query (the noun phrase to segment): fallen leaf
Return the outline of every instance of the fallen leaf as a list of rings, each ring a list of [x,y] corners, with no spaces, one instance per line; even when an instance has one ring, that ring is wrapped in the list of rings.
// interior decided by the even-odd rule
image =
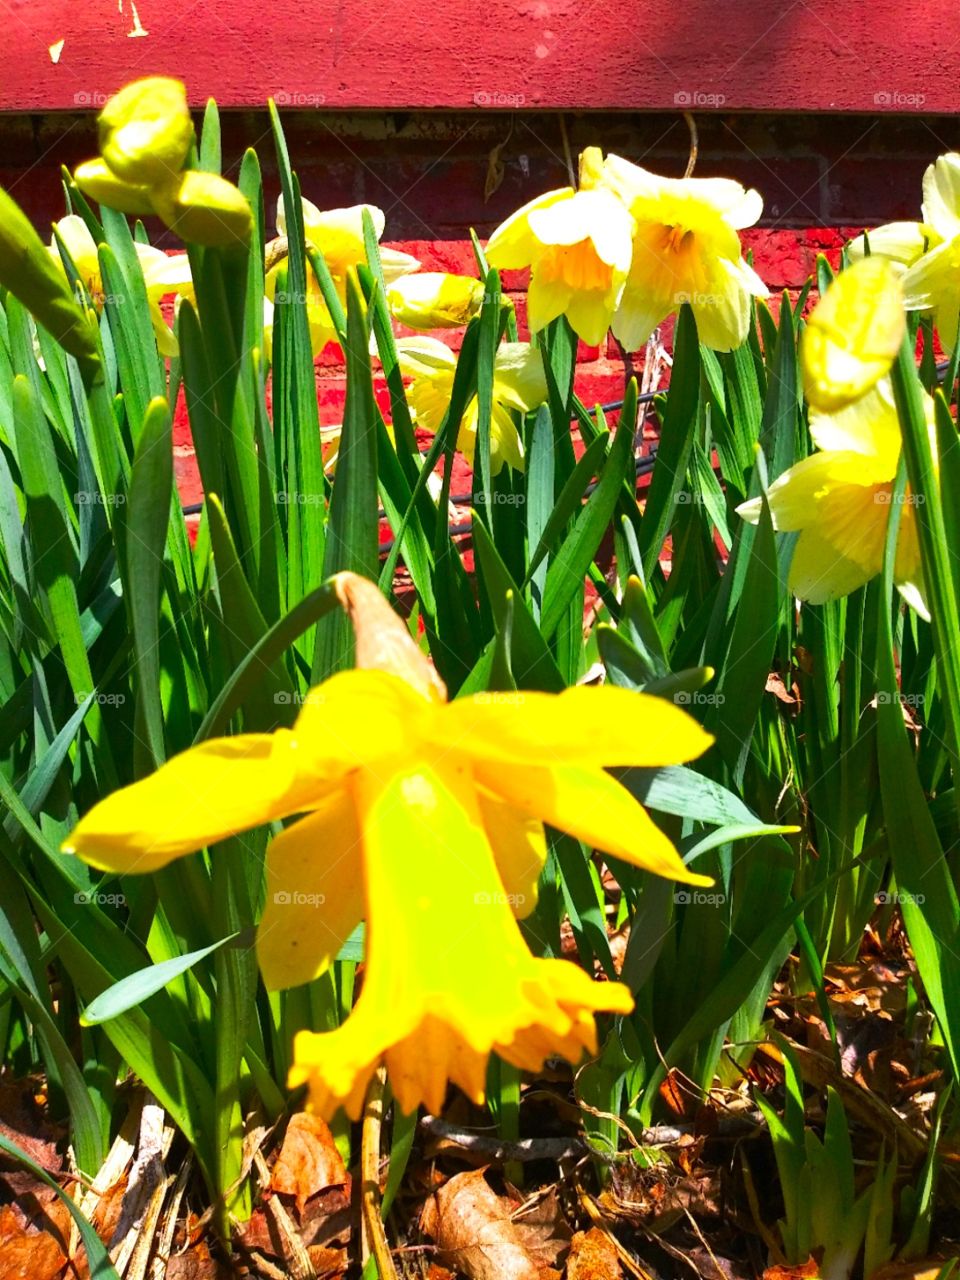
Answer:
[[[306,1201],[313,1195],[330,1187],[344,1184],[347,1179],[345,1167],[328,1125],[318,1116],[302,1112],[294,1115],[289,1122],[280,1153],[271,1173],[271,1186],[274,1191],[295,1196],[298,1212],[302,1214]]]
[[[766,1269],[763,1273],[763,1280],[804,1280],[819,1277],[820,1267],[812,1257],[803,1263],[790,1266],[782,1266],[778,1264]]]
[[[566,1280],[621,1280],[622,1272],[616,1248],[610,1236],[597,1226],[585,1232],[578,1232],[573,1238],[567,1263]]]
[[[6,1205],[0,1209],[0,1279],[5,1280],[57,1280],[67,1262],[66,1256],[55,1238],[46,1232],[31,1231],[25,1228],[12,1206]]]
[[[440,1261],[465,1274],[471,1280],[559,1280],[559,1271],[537,1261],[523,1238],[522,1232],[511,1216],[514,1206],[510,1201],[497,1195],[484,1177],[485,1169],[458,1174],[449,1181],[425,1204],[421,1217],[421,1228],[436,1241]]]
[[[334,1249],[323,1246],[310,1246],[307,1251],[312,1265],[319,1280],[341,1276],[347,1270],[348,1262],[345,1249]]]

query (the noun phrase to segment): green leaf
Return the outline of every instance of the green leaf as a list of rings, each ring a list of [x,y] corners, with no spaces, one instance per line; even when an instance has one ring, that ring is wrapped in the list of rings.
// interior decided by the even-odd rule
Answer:
[[[148,966],[110,986],[87,1005],[80,1017],[80,1023],[84,1026],[94,1026],[115,1018],[138,1006],[207,956],[239,936],[234,933],[206,947],[189,952],[161,963]]]

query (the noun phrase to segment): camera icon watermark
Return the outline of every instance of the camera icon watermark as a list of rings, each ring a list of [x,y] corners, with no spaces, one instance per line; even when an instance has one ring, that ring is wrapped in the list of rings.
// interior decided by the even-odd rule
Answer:
[[[875,504],[882,505],[924,506],[926,499],[925,494],[914,494],[908,491],[895,495],[889,487],[876,491],[873,500]]]
[[[926,896],[922,894],[912,894],[899,891],[878,891],[874,896],[874,901],[877,906],[894,905],[923,905],[926,900]]]
[[[85,691],[81,690],[75,693],[74,698],[75,705],[80,705],[89,699],[94,703],[100,706],[109,706],[116,707],[126,704],[127,696],[122,693],[106,693]]]
[[[726,902],[726,895],[718,892],[707,892],[697,889],[679,889],[674,891],[673,902],[677,905],[693,905],[718,907]]]
[[[107,893],[94,889],[85,891],[77,891],[73,896],[73,900],[76,905],[89,905],[113,907],[126,907],[126,899],[123,893]]]
[[[476,106],[485,108],[489,107],[515,109],[524,105],[526,96],[522,93],[505,92],[500,90],[488,91],[482,90],[474,93],[473,100]]]
[[[278,107],[310,108],[322,107],[328,101],[323,93],[313,92],[306,93],[304,92],[280,90],[273,95],[273,100]]]
[[[74,493],[74,502],[79,506],[120,506],[125,505],[127,499],[125,494],[119,493],[102,494],[99,490],[90,491],[85,490]]]
[[[917,693],[905,694],[898,691],[893,693],[886,691],[878,691],[876,698],[877,705],[883,705],[898,704],[904,707],[915,709],[922,707],[925,702],[925,695]]]
[[[273,894],[273,903],[278,906],[301,906],[318,907],[324,905],[326,901],[326,895],[317,893],[308,893],[300,891],[278,891]]]
[[[73,94],[73,102],[74,106],[85,108],[102,108],[108,100],[109,95],[98,90],[79,90]]]
[[[302,706],[308,701],[308,695],[300,692],[278,691],[273,696],[273,701],[275,705],[291,705]]]

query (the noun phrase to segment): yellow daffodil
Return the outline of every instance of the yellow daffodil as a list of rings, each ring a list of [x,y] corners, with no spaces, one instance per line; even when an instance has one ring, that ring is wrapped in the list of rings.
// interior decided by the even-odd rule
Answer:
[[[428,330],[464,326],[480,309],[483,301],[484,287],[482,282],[471,277],[439,272],[424,272],[403,276],[387,288],[387,303],[393,318],[411,329]]]
[[[186,242],[209,247],[229,248],[248,244],[253,230],[253,214],[248,200],[236,186],[219,175],[198,170],[188,170],[167,182],[151,188],[151,200],[160,218]]]
[[[789,573],[789,588],[794,595],[815,605],[836,599],[859,588],[881,571],[893,489],[901,448],[899,421],[889,380],[884,379],[857,401],[834,413],[810,410],[810,433],[819,451],[789,469],[771,485],[767,498],[776,529],[799,532]],[[907,490],[901,514],[895,568],[895,580],[906,600],[925,616],[914,496]],[[760,498],[742,504],[737,512],[754,524],[760,517]],[[933,401],[925,394],[928,425],[933,432]]]
[[[804,390],[810,404],[826,412],[838,410],[858,399],[888,373],[901,345],[906,328],[903,292],[897,274],[888,260],[879,256],[871,256],[855,262],[838,276],[811,312],[801,339],[800,351]]]
[[[148,186],[167,181],[183,168],[193,139],[193,127],[183,82],[167,77],[149,77],[130,83],[107,101],[98,119],[100,148],[103,159],[117,177],[135,185]]]
[[[165,356],[175,356],[179,352],[175,336],[164,320],[160,306],[161,299],[170,292],[188,296],[192,293],[192,283],[187,255],[183,253],[169,255],[154,247],[135,242],[135,248],[144,279],[153,327],[160,353]],[[102,280],[96,242],[83,220],[77,215],[68,215],[55,225],[92,300],[99,310],[103,305],[105,292]],[[58,264],[62,265],[59,250],[54,237],[48,250]]]
[[[385,228],[385,214],[375,206],[359,205],[348,208],[323,211],[306,199],[302,199],[305,240],[323,255],[341,301],[346,303],[346,281],[348,269],[366,261],[363,231],[363,209],[369,210],[379,240]],[[328,343],[337,341],[336,331],[309,263],[307,269],[307,311],[314,354],[319,354]],[[381,246],[380,253],[385,281],[389,284],[404,275],[417,270],[419,262],[409,254]],[[279,235],[287,235],[287,226],[282,197],[278,201],[276,222]],[[266,283],[267,300],[272,301],[275,295],[278,266],[268,272]],[[272,323],[272,309],[265,314],[265,326]]]
[[[943,346],[951,352],[957,343],[960,309],[960,153],[946,153],[927,168],[923,181],[922,221],[887,224],[868,233],[870,254],[886,256],[901,269],[906,309],[931,311]],[[867,249],[862,235],[851,243],[849,250],[852,257],[862,257]]]
[[[532,957],[515,922],[535,905],[537,880],[546,856],[544,821],[637,867],[694,884],[705,881],[686,869],[672,844],[605,765],[649,766],[691,760],[712,741],[694,720],[669,701],[612,687],[577,687],[556,695],[537,693],[480,694],[446,703],[443,685],[372,584],[339,574],[338,592],[352,610],[385,611],[390,621],[368,639],[358,630],[358,669],[337,674],[310,692],[293,728],[208,741],[175,757],[152,775],[100,801],[79,823],[63,847],[99,868],[122,873],[145,872],[258,824],[301,815],[272,840],[267,851],[267,902],[256,945],[267,987],[282,988],[309,982],[326,968],[361,919],[367,920],[367,953],[362,993],[349,1019],[333,1033],[297,1035],[290,1085],[309,1084],[311,1104],[327,1116],[343,1105],[356,1118],[371,1075],[384,1060],[400,1107],[441,1109],[448,1079],[482,1102],[487,1059],[493,1050],[520,1068],[536,1069],[553,1053],[575,1060],[596,1049],[595,1011],[629,1012],[633,999],[620,983],[596,983],[572,962]]]
[[[513,412],[530,412],[546,400],[547,390],[541,353],[527,343],[503,343],[498,349],[494,364],[493,397],[490,431],[490,474],[497,475],[506,461],[513,469],[522,470],[524,465],[523,446]],[[439,340],[425,337],[397,339],[397,351],[402,372],[412,379],[407,395],[418,425],[435,432],[439,429],[450,402],[457,359],[452,350]],[[466,406],[456,445],[472,466],[476,444],[478,416],[478,401],[475,395]]]
[[[607,189],[597,185],[599,150],[590,147],[581,157],[579,190],[568,187],[546,193],[521,208],[494,231],[485,250],[489,265],[501,269],[531,269],[527,303],[529,328],[535,333],[563,314],[575,332],[589,345],[598,345],[605,336],[621,296],[630,266],[634,225],[622,203]]]
[[[80,163],[74,171],[73,177],[78,187],[86,196],[108,207],[130,215],[141,216],[153,214],[155,210],[148,187],[129,183],[118,177],[101,157]]]
[[[657,325],[687,302],[692,308],[702,344],[724,352],[740,346],[748,334],[752,296],[765,297],[768,289],[742,256],[738,231],[754,224],[762,213],[762,199],[756,191],[728,179],[662,178],[620,157],[610,154],[603,165],[602,180],[623,202],[636,222],[631,267],[621,301],[612,323],[613,333],[630,352],[643,346]]]

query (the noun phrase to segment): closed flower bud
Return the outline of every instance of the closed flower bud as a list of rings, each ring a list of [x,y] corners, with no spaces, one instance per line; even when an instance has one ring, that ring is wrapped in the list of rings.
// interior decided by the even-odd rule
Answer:
[[[100,367],[99,355],[94,333],[82,308],[78,305],[63,271],[53,259],[29,221],[14,200],[0,187],[0,287],[7,290],[43,325],[68,353],[77,358],[86,381],[93,381]]]
[[[103,205],[126,214],[138,216],[153,214],[154,210],[148,188],[126,182],[116,176],[103,159],[98,158],[79,164],[73,175],[77,185],[84,194]]]
[[[413,329],[422,330],[457,327],[464,325],[479,311],[483,301],[484,287],[481,281],[470,277],[437,272],[426,272],[402,277],[387,287],[387,301],[391,314],[396,320]]]
[[[903,290],[895,269],[887,259],[876,255],[857,261],[836,278],[811,313],[801,340],[800,351],[804,390],[811,406],[825,412],[835,412],[859,399],[887,374],[902,342],[906,324]]]
[[[155,188],[151,194],[155,209],[164,222],[186,242],[209,247],[228,247],[248,244],[252,233],[253,217],[249,203],[235,185],[217,175],[197,170],[188,170],[166,186]]]
[[[108,166],[120,178],[135,185],[148,186],[167,181],[183,168],[193,139],[193,127],[183,82],[165,77],[150,77],[128,84],[107,102],[99,118],[99,136],[101,153]]]

